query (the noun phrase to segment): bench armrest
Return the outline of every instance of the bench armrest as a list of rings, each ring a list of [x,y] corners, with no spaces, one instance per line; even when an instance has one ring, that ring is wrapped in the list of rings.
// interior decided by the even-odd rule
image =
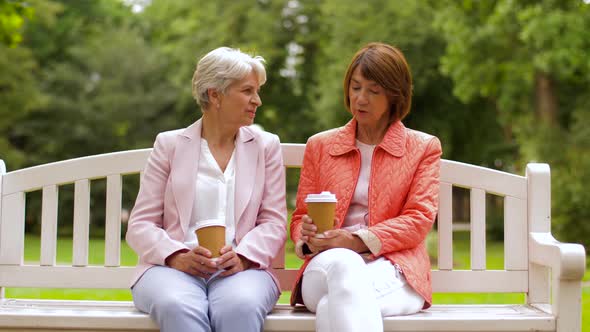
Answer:
[[[555,277],[559,280],[582,280],[585,270],[586,261],[584,248],[581,244],[563,243],[556,240],[550,233],[542,232],[530,232],[530,251],[529,253],[531,262],[543,266],[551,268]]]
[[[583,245],[567,243],[560,243],[548,232],[530,232],[529,237],[529,257],[532,264],[551,269],[551,275],[553,280],[550,284],[551,291],[541,296],[535,296],[535,300],[546,297],[551,300],[550,307],[537,301],[529,302],[539,309],[552,314],[556,317],[556,331],[571,331],[580,332],[581,322],[581,289],[582,279],[585,272],[585,251]],[[535,267],[531,265],[529,284],[529,292],[534,289],[538,290],[543,286],[545,277],[533,272]],[[537,283],[534,281],[542,281]]]

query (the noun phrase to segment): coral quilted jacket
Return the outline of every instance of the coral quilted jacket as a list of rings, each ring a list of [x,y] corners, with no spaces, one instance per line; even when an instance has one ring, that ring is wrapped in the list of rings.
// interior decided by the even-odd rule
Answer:
[[[369,207],[369,230],[378,237],[381,243],[381,250],[376,256],[384,256],[392,262],[400,265],[409,284],[426,300],[424,308],[428,308],[432,302],[431,272],[429,257],[426,250],[425,239],[433,224],[438,210],[438,203],[441,145],[436,137],[406,128],[399,120],[390,126],[382,141],[374,150],[369,183],[368,203]],[[304,199],[308,194],[329,191],[336,194],[338,201],[336,210],[337,228],[340,228],[349,207],[358,179],[361,161],[360,153],[355,144],[356,134],[356,121],[352,120],[344,126],[317,134],[309,139],[306,146],[297,195],[296,208],[293,214],[291,226],[291,238],[296,243],[301,238],[300,229],[301,217],[308,213]],[[308,258],[300,270],[292,293],[291,304],[301,303],[300,284],[302,273],[309,262]]]

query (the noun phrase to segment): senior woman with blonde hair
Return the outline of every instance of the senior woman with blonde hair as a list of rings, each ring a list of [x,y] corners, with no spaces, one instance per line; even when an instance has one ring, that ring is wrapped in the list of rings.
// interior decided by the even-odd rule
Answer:
[[[361,331],[370,332],[383,331],[382,316],[413,314],[430,306],[432,301],[429,258],[425,248],[425,238],[432,226],[437,213],[441,146],[436,137],[404,127],[402,120],[410,112],[412,93],[412,79],[409,66],[401,51],[393,46],[381,43],[371,43],[360,49],[352,58],[344,79],[344,102],[353,119],[344,126],[317,134],[310,138],[306,146],[296,202],[291,225],[291,236],[296,245],[296,254],[306,261],[301,269],[292,294],[292,304],[301,303],[317,314],[316,331]],[[337,198],[335,229],[316,237],[316,227],[307,213],[306,196],[330,190]]]
[[[262,57],[254,57],[231,48],[221,47],[210,52],[198,62],[192,81],[193,95],[202,112],[202,117],[188,128],[161,133],[157,137],[142,177],[140,190],[130,218],[126,237],[128,244],[139,254],[139,262],[132,283],[133,300],[139,310],[148,313],[164,332],[193,331],[261,331],[267,314],[278,300],[280,289],[277,279],[270,272],[271,262],[285,242],[286,234],[285,176],[278,137],[251,126],[260,103],[259,88],[267,79]],[[226,226],[226,246],[220,249],[220,259],[213,259],[210,251],[199,245],[194,229],[211,220],[217,220]]]

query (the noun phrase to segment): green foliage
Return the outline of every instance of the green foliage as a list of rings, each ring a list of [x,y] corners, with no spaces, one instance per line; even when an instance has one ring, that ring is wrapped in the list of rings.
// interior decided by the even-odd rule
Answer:
[[[156,1],[141,15],[143,19],[141,25],[147,39],[157,47],[170,63],[167,75],[179,94],[174,109],[178,127],[187,125],[199,117],[199,111],[191,95],[191,80],[197,61],[209,51],[220,46],[234,47],[253,54],[261,55],[266,59],[267,83],[262,88],[263,105],[255,120],[267,130],[278,133],[284,140],[301,141],[314,132],[314,128],[304,130],[296,123],[305,120],[306,100],[296,93],[298,81],[291,80],[281,75],[288,53],[286,45],[294,39],[294,32],[284,24],[290,18],[282,16],[284,1],[270,0],[251,3],[228,1]]]
[[[36,64],[29,49],[18,47],[11,48],[0,44],[0,52],[3,56],[0,59],[0,106],[0,151],[2,151],[2,157],[11,163],[7,166],[12,169],[19,168],[24,165],[25,157],[24,152],[20,149],[11,132],[15,123],[20,123],[32,109],[38,106],[42,103],[42,97],[40,92],[37,87],[33,73],[36,69]]]
[[[33,10],[26,2],[22,1],[0,0],[0,45],[3,45],[13,47],[19,44],[22,40],[21,29],[26,19],[30,19],[33,15]]]
[[[554,194],[553,215],[553,225],[562,240],[567,241],[582,242],[586,248],[590,248],[590,224],[586,221],[590,220],[590,210],[588,206],[590,199],[590,171],[590,131],[588,127],[590,120],[590,103],[586,100],[586,105],[575,110],[573,115],[574,123],[569,134],[565,139],[561,140],[561,151],[553,151],[560,159],[553,169],[553,181],[552,185]]]
[[[165,73],[165,63],[157,52],[148,46],[133,28],[125,27],[111,29],[105,27],[101,34],[88,37],[83,43],[73,45],[66,50],[68,61],[52,63],[45,68],[42,78],[45,84],[45,93],[50,96],[47,104],[34,110],[19,128],[15,128],[15,134],[22,138],[24,147],[40,151],[35,156],[31,156],[30,164],[34,164],[54,158],[58,160],[87,155],[89,150],[95,153],[102,153],[144,146],[151,143],[156,131],[173,127],[165,110],[173,104],[176,93],[171,84],[161,78]],[[34,135],[42,131],[46,136]]]
[[[9,167],[38,164],[88,155],[151,146],[157,132],[177,127],[175,118],[168,110],[174,105],[178,92],[166,78],[168,64],[164,56],[149,45],[134,25],[133,16],[126,20],[121,19],[129,10],[121,5],[110,6],[110,1],[100,2],[83,2],[63,7],[63,11],[55,11],[60,18],[59,23],[65,25],[60,29],[44,29],[57,21],[50,20],[37,21],[28,28],[26,36],[32,36],[23,45],[28,45],[37,59],[30,57],[31,67],[35,64],[43,64],[40,68],[25,70],[7,64],[16,74],[27,75],[32,91],[25,91],[27,80],[8,77],[6,81],[15,85],[15,95],[22,96],[22,103],[35,101],[33,92],[42,93],[44,102],[14,108],[23,112],[12,112],[11,108],[0,107],[0,115],[4,110],[14,116],[19,115],[18,121],[8,118],[5,129],[10,140],[20,154],[20,160],[10,154],[2,155]],[[96,198],[93,203],[96,207],[91,226],[93,231],[100,232],[104,224],[104,198],[104,183],[92,183]],[[60,194],[60,204],[70,207],[73,197],[72,190],[62,190]],[[30,217],[38,216],[39,201],[32,200],[28,207]],[[72,220],[72,209],[62,209],[60,213],[60,220]],[[127,199],[136,193],[137,179],[134,186],[130,186],[123,196]],[[63,45],[54,48],[53,41]],[[67,39],[76,42],[66,43]]]
[[[587,215],[588,197],[583,188],[590,186],[590,178],[586,175],[589,161],[586,156],[590,153],[590,138],[586,133],[590,110],[588,100],[590,81],[590,63],[587,56],[590,45],[590,6],[582,1],[571,0],[561,1],[512,1],[508,0],[486,1],[466,1],[447,1],[439,4],[435,25],[442,32],[447,43],[446,52],[441,59],[441,71],[453,79],[453,93],[464,102],[473,102],[481,97],[494,107],[489,110],[495,113],[506,136],[506,148],[513,151],[515,164],[512,169],[520,170],[528,161],[549,162],[553,171],[553,196],[554,224],[560,238],[590,244],[590,228],[579,226]]]
[[[86,155],[151,146],[157,132],[187,126],[201,115],[191,95],[190,83],[197,60],[211,49],[225,45],[265,57],[268,79],[262,90],[262,105],[255,121],[267,130],[279,134],[283,142],[303,142],[315,132],[344,124],[350,117],[343,105],[342,81],[347,65],[356,50],[368,42],[383,41],[400,47],[411,65],[414,81],[412,112],[405,121],[406,126],[434,134],[442,140],[445,158],[521,173],[527,161],[549,162],[553,172],[553,219],[560,238],[580,242],[590,237],[583,224],[590,207],[585,188],[590,186],[588,175],[590,135],[586,124],[590,121],[590,60],[590,6],[579,0],[514,1],[508,0],[418,1],[286,0],[228,1],[173,1],[155,0],[136,14],[122,1],[103,0],[89,1],[49,0],[14,1],[0,0],[0,157],[12,169]],[[93,204],[100,205],[105,183],[93,182]],[[490,231],[502,224],[502,214],[489,210]],[[100,234],[104,216],[93,215],[93,231]],[[37,202],[31,201],[30,230],[34,229]],[[60,205],[71,199],[71,190],[60,190]],[[298,174],[294,172],[287,177],[292,192],[297,185]],[[124,195],[124,200],[132,202],[137,189],[135,184]],[[60,214],[60,219],[71,220],[71,211]]]

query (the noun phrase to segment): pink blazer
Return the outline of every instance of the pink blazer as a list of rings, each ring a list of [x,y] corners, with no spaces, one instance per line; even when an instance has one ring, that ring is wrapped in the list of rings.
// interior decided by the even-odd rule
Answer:
[[[160,133],[157,137],[142,176],[140,188],[135,205],[130,216],[126,237],[127,242],[140,257],[131,284],[133,286],[146,270],[155,265],[165,265],[165,259],[171,254],[179,250],[188,248],[183,243],[190,219],[194,200],[200,199],[195,187],[200,150],[201,132],[201,119],[187,128]],[[271,262],[281,249],[286,239],[286,212],[285,174],[279,140],[278,136],[250,127],[241,127],[236,140],[236,172],[235,195],[236,251],[270,273]],[[274,281],[280,289],[277,278],[273,276]]]

